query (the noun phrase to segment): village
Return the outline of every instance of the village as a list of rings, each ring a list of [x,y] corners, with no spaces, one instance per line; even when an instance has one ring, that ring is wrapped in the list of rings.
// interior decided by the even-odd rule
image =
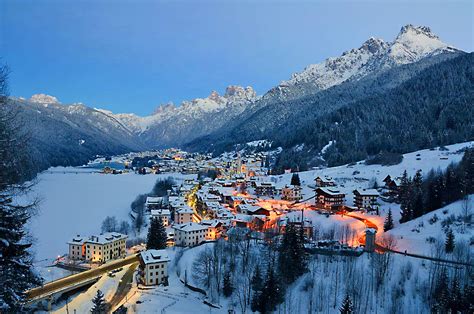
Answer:
[[[427,172],[427,165],[419,163],[422,157],[448,164],[454,158],[462,158],[462,151],[450,153],[440,149],[421,154],[417,152],[404,155],[405,164],[390,167],[368,166],[363,162],[334,168],[324,168],[303,172],[288,171],[280,175],[272,175],[269,166],[272,153],[230,152],[214,158],[207,155],[191,154],[178,150],[126,154],[108,159],[100,158],[91,162],[94,167],[89,173],[109,178],[133,176],[156,180],[155,187],[138,195],[130,210],[128,228],[118,228],[118,221],[109,226],[104,219],[101,232],[86,234],[79,232],[64,240],[67,253],[54,260],[54,267],[73,272],[70,276],[58,278],[28,292],[34,303],[45,309],[65,309],[63,291],[84,287],[99,280],[92,288],[75,298],[77,304],[88,304],[92,298],[89,291],[97,291],[104,280],[120,281],[115,288],[109,288],[108,300],[115,311],[121,306],[138,307],[148,292],[161,293],[186,289],[204,294],[204,305],[220,308],[216,301],[216,292],[201,287],[192,277],[202,276],[193,265],[200,261],[200,253],[222,243],[251,243],[252,250],[262,250],[266,247],[281,247],[288,229],[301,236],[305,253],[309,256],[347,257],[365,260],[374,254],[382,256],[389,252],[403,256],[465,265],[466,262],[447,261],[444,256],[433,257],[429,252],[430,244],[416,244],[416,231],[421,225],[411,230],[411,234],[390,232],[394,225],[398,226],[401,188],[404,178],[400,175],[408,164],[411,175],[420,168]],[[184,274],[180,265],[188,260]],[[185,261],[180,261],[184,252]],[[152,245],[150,238],[155,238]]]
[[[291,225],[303,233],[308,250],[326,253],[360,255],[364,251],[375,252],[377,226],[369,226],[350,243],[341,243],[334,239],[322,241],[314,237],[313,222],[303,213],[310,212],[325,216],[336,215],[343,217],[353,212],[378,213],[380,199],[392,200],[397,196],[397,182],[386,176],[383,187],[352,190],[352,195],[347,195],[339,190],[337,184],[329,177],[316,177],[304,192],[297,172],[293,174],[290,181],[279,184],[268,180],[269,169],[265,167],[267,155],[261,154],[253,154],[232,158],[227,155],[212,160],[207,156],[188,155],[183,151],[167,150],[159,157],[163,161],[155,163],[156,154],[127,155],[129,161],[125,161],[126,167],[140,174],[149,174],[181,171],[187,174],[191,171],[207,174],[197,179],[185,179],[181,185],[174,185],[162,196],[147,196],[144,206],[147,220],[159,219],[166,229],[168,247],[193,247],[201,244],[231,237],[235,234],[241,234],[240,230],[245,230],[246,236],[261,241],[278,241],[278,237],[284,234],[287,226]],[[82,236],[77,235],[68,242],[69,247],[67,261],[69,266],[73,263],[106,263],[111,260],[125,257],[127,253],[126,243],[127,235],[113,232],[97,235]],[[165,251],[147,250],[140,253],[141,275],[137,282],[147,285],[163,284],[167,276],[167,264],[169,260]],[[118,173],[106,165],[103,170],[103,174]],[[347,205],[345,200],[349,197],[353,199],[351,206]],[[143,167],[143,160],[151,166]],[[155,272],[158,267],[162,272]]]

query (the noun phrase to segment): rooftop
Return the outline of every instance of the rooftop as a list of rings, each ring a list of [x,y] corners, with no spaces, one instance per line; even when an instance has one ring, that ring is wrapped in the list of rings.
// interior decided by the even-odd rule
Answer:
[[[146,264],[157,263],[162,262],[166,262],[170,261],[170,259],[168,255],[166,250],[156,250],[152,249],[154,250],[149,250],[141,252],[140,255],[141,260]]]

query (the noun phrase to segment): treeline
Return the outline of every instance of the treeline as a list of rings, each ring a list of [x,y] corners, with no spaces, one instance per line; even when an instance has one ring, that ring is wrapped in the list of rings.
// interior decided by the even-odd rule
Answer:
[[[454,275],[450,276],[445,267],[443,268],[436,279],[436,282],[432,297],[433,297],[434,303],[432,307],[432,313],[472,313],[474,298],[474,286],[466,284],[462,286],[458,275]]]
[[[417,171],[413,178],[408,177],[406,170],[402,176],[399,189],[399,194],[398,198],[401,205],[401,217],[400,222],[402,223],[421,216],[427,213],[443,207],[462,198],[474,193],[474,148],[468,148],[464,153],[462,160],[457,164],[450,164],[444,172],[440,170],[431,170],[424,179],[421,171]]]

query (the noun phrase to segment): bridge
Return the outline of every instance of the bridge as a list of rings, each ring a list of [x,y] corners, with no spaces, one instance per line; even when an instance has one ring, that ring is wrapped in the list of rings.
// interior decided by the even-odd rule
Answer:
[[[116,269],[139,262],[139,254],[134,254],[121,259],[115,260],[100,266],[99,267],[65,277],[47,283],[39,287],[34,288],[25,292],[27,301],[25,305],[29,306],[36,304],[44,300],[48,300],[48,307],[50,306],[51,302],[64,293],[70,291],[92,284],[105,274]]]

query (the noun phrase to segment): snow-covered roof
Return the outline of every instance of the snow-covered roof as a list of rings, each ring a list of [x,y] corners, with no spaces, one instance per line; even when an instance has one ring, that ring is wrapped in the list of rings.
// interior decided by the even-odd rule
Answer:
[[[163,198],[161,197],[152,197],[148,196],[146,199],[146,204],[157,204],[161,202]]]
[[[151,216],[170,216],[171,214],[169,210],[167,209],[158,209],[156,210],[151,210]]]
[[[125,239],[129,236],[115,232],[108,232],[110,233],[106,233],[98,235],[92,235],[87,238],[85,237],[77,236],[72,239],[67,243],[69,244],[80,244],[85,243],[100,244],[104,244],[124,239]]]
[[[322,187],[320,188],[319,188],[315,191],[319,191],[318,190],[326,194],[334,196],[344,195],[345,194],[336,189],[326,188]]]
[[[202,225],[215,228],[219,226],[219,224],[223,224],[221,223],[223,222],[217,219],[212,219],[214,220],[203,220],[200,222]]]
[[[194,213],[193,209],[189,206],[187,205],[185,205],[183,206],[177,210],[176,211],[177,213],[182,214],[192,214]]]
[[[147,250],[140,253],[140,257],[142,261],[144,264],[148,264],[166,262],[170,261],[170,259],[168,255],[166,250],[158,250],[152,249],[154,250]]]
[[[357,189],[353,191],[355,192],[354,193],[360,194],[362,196],[379,196],[379,194],[377,190],[375,189]]]
[[[176,230],[187,232],[198,231],[202,230],[207,229],[207,226],[204,226],[200,224],[193,222],[183,224],[175,225],[172,227]]]

